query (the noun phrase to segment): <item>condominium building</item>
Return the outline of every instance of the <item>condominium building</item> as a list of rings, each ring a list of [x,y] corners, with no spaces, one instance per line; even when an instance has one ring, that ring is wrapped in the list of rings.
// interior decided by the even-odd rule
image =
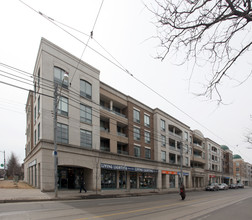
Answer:
[[[186,188],[203,188],[209,182],[218,182],[232,180],[232,152],[226,148],[222,148],[215,142],[207,138],[198,130],[191,130],[189,126],[180,121],[158,108],[153,109],[146,105],[100,81],[100,71],[47,40],[42,38],[39,49],[34,69],[34,91],[29,91],[26,107],[26,139],[24,167],[25,181],[43,191],[54,191],[56,182],[59,189],[79,189],[79,180],[84,177],[87,190],[98,191],[108,189],[118,190],[125,189],[125,192],[131,190],[177,190],[182,180]],[[242,176],[245,183],[249,178],[249,171],[252,167],[247,166],[247,172],[246,177],[237,171],[239,161],[234,159],[235,175],[238,182]]]
[[[206,154],[205,139],[201,131],[197,130],[193,130],[195,131],[191,131],[192,143],[191,165],[192,169],[192,187],[195,188],[199,188],[203,187],[207,184],[206,177],[205,168],[206,170]]]
[[[154,142],[155,149],[154,153],[156,161],[162,162],[161,170],[162,174],[162,188],[171,188],[178,187],[180,180],[179,178],[181,173],[180,168],[181,162],[183,167],[183,183],[185,183],[186,187],[191,187],[190,157],[190,144],[189,139],[190,127],[176,119],[164,112],[157,108],[154,111]]]
[[[223,182],[229,185],[233,183],[234,182],[233,173],[233,154],[231,150],[225,145],[222,145],[221,148],[223,153],[222,154],[222,161],[223,167],[222,171],[223,175]]]
[[[236,183],[244,183],[245,177],[245,163],[241,156],[237,154],[233,155],[233,174],[235,182]]]
[[[207,168],[206,168],[208,171],[207,182],[212,183],[221,183],[223,178],[223,174],[222,159],[222,153],[220,145],[219,145],[212,140],[208,138],[206,138],[207,154]]]

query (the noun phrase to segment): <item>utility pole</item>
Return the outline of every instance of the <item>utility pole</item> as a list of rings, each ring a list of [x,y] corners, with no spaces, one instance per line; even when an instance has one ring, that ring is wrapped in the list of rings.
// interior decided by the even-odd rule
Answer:
[[[182,186],[183,182],[183,143],[181,140],[180,144],[181,142],[180,151],[180,186]]]
[[[3,163],[4,171],[4,176],[3,176],[5,180],[6,172],[6,164],[5,155],[5,151],[0,151],[1,152],[4,154],[4,165]]]
[[[58,168],[57,170],[58,165],[57,148],[57,119],[58,103],[57,99],[58,97],[57,88],[58,90],[58,85],[59,84],[55,83],[54,100],[54,153],[53,151],[54,159],[54,174],[55,184],[54,188],[55,192],[55,198],[59,197],[58,196]]]

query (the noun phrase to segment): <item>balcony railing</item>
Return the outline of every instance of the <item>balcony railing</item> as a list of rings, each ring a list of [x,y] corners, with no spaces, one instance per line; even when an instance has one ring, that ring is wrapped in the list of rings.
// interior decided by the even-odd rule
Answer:
[[[129,155],[129,152],[121,150],[118,149],[117,152],[118,154]]]
[[[127,135],[125,133],[117,132],[118,136],[127,137]]]
[[[100,130],[105,132],[109,132],[109,129],[104,127],[100,127]]]
[[[110,152],[110,148],[109,147],[101,146],[100,145],[100,150],[103,151]]]
[[[182,136],[177,134],[170,131],[169,130],[169,134],[176,137],[180,139],[182,139]]]
[[[120,113],[110,109],[104,106],[101,106],[101,108],[106,110],[119,116],[126,118],[126,115]]]

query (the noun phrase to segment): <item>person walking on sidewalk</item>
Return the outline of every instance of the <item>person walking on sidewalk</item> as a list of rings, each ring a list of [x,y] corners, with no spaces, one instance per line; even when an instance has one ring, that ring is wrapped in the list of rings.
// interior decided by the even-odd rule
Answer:
[[[85,187],[85,184],[83,176],[81,175],[79,180],[80,182],[79,181],[80,189],[80,194],[83,188],[84,192],[85,190],[85,194],[87,191]]]

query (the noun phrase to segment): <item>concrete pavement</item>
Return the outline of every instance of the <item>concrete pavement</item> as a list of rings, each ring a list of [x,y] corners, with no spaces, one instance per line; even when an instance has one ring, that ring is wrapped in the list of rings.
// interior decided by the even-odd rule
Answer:
[[[138,191],[140,190],[136,190],[126,191],[125,189],[119,190],[105,190],[97,192],[93,191],[88,191],[86,194],[85,192],[79,193],[79,189],[71,190],[59,190],[58,192],[58,196],[59,197],[55,198],[55,193],[53,192],[41,192],[40,189],[6,189],[0,188],[0,203],[21,202],[45,201],[70,200],[87,199],[107,198],[111,198],[131,196],[142,196],[146,195],[164,193],[169,193],[167,192],[159,192],[161,191],[150,189],[152,190],[141,190],[141,192]],[[174,191],[174,192],[178,193],[178,190]]]

